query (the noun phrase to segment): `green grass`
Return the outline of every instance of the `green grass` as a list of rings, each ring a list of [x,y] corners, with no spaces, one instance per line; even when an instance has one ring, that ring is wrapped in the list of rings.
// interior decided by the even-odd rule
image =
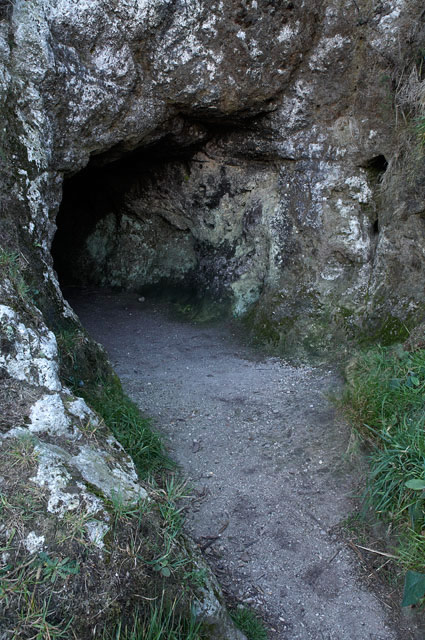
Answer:
[[[77,387],[74,392],[84,398],[87,402],[103,419],[105,424],[110,430],[126,451],[132,458],[139,474],[142,478],[162,468],[169,468],[173,466],[163,447],[160,436],[153,428],[150,420],[142,416],[137,406],[124,393],[118,380],[112,378],[82,387]]]
[[[140,477],[144,478],[153,473],[164,468],[172,468],[173,464],[165,452],[160,436],[148,418],[142,416],[137,406],[124,392],[118,378],[113,372],[103,353],[87,337],[84,331],[77,329],[64,329],[56,334],[60,357],[61,376],[71,388],[75,394],[83,398],[101,417],[106,425],[133,460]]]
[[[268,636],[265,628],[260,618],[255,613],[253,610],[243,607],[239,607],[230,613],[230,614],[235,624],[246,636],[248,640],[267,640]]]
[[[23,301],[25,301],[31,292],[31,290],[22,275],[22,260],[21,255],[17,252],[13,252],[0,247],[0,272],[6,275],[12,283],[19,298]]]
[[[423,595],[425,595],[425,380],[425,349],[407,353],[400,345],[395,348],[376,347],[359,355],[347,369],[347,385],[343,401],[345,410],[358,433],[370,446],[369,460],[370,468],[365,496],[366,507],[373,507],[378,517],[391,526],[395,541],[393,552],[397,557],[397,562],[400,572],[406,572],[405,597],[412,571],[423,575]],[[416,581],[421,579],[416,575]]]
[[[170,605],[166,605],[163,598],[158,602],[152,603],[147,614],[140,615],[136,615],[131,626],[124,626],[120,623],[111,635],[108,631],[103,634],[102,640],[202,640],[201,629],[201,625],[192,618],[183,617],[179,611],[179,603],[178,599],[174,600]]]
[[[425,144],[425,115],[422,115],[417,118],[416,123],[416,131],[421,145],[424,146]]]

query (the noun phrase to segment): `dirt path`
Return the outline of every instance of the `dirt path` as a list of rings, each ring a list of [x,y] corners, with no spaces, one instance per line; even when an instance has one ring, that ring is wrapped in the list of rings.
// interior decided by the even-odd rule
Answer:
[[[299,640],[393,640],[411,635],[398,633],[389,620],[387,607],[361,584],[353,553],[331,530],[351,512],[350,495],[355,479],[344,461],[348,438],[348,427],[338,421],[325,395],[340,384],[333,372],[309,367],[295,368],[277,359],[262,357],[239,343],[226,327],[197,326],[171,319],[157,303],[140,303],[135,295],[87,291],[72,293],[70,302],[93,337],[105,346],[126,390],[145,412],[154,417],[159,428],[168,438],[172,455],[181,464],[196,491],[186,524],[193,537],[207,548],[206,553],[228,593],[246,603],[260,609],[272,628],[269,638]]]

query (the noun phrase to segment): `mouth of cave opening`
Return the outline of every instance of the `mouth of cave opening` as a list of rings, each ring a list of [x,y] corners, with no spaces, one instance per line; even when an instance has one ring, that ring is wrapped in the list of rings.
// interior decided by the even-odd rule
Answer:
[[[150,299],[166,299],[189,315],[215,317],[231,313],[235,248],[218,236],[217,212],[211,213],[229,187],[221,171],[214,198],[205,198],[206,187],[199,178],[195,184],[189,184],[193,166],[193,151],[167,157],[164,149],[159,153],[133,152],[118,160],[111,162],[95,160],[77,174],[65,180],[61,205],[57,217],[57,229],[51,248],[56,273],[65,296],[70,288],[94,288],[133,292]]]

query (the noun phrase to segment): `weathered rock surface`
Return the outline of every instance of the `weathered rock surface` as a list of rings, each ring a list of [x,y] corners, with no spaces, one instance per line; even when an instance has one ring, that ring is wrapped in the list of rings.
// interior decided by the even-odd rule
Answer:
[[[392,0],[384,3],[247,1],[222,3],[157,1],[106,3],[37,0],[3,8],[1,27],[4,37],[1,51],[4,67],[1,91],[6,124],[1,153],[9,172],[8,209],[19,221],[25,244],[41,250],[46,280],[52,280],[50,250],[63,177],[77,172],[90,162],[98,171],[68,185],[73,194],[64,202],[61,225],[64,239],[58,236],[58,266],[79,280],[132,288],[167,280],[180,281],[187,278],[229,299],[235,315],[251,310],[252,321],[273,340],[289,347],[303,337],[305,349],[323,348],[334,338],[370,331],[389,340],[423,317],[422,262],[424,248],[422,159],[402,158],[400,139],[408,135],[399,122],[413,114],[423,89],[420,72],[414,71],[423,31],[423,10],[417,0]],[[78,242],[73,245],[67,230],[77,228]],[[401,91],[410,72],[409,91]],[[409,178],[400,178],[409,162]],[[101,171],[112,159],[123,160]],[[138,155],[125,155],[138,148]]]

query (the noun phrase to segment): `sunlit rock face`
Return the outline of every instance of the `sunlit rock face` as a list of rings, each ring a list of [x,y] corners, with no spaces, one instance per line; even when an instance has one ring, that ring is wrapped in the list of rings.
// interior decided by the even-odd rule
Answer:
[[[151,0],[108,2],[37,1],[6,6],[2,14],[0,99],[7,124],[2,144],[7,237],[15,237],[18,218],[20,243],[41,258],[36,271],[59,297],[50,253],[64,177],[66,182],[53,253],[62,279],[132,289],[168,282],[193,285],[229,302],[234,315],[248,315],[257,330],[282,346],[321,350],[333,341],[367,332],[390,339],[423,316],[422,266],[424,249],[423,190],[420,160],[410,163],[409,180],[399,179],[406,161],[400,153],[401,120],[394,91],[400,69],[412,70],[421,37],[420,2],[411,0],[393,0],[371,8],[367,2],[278,2],[262,0],[226,2]]]

